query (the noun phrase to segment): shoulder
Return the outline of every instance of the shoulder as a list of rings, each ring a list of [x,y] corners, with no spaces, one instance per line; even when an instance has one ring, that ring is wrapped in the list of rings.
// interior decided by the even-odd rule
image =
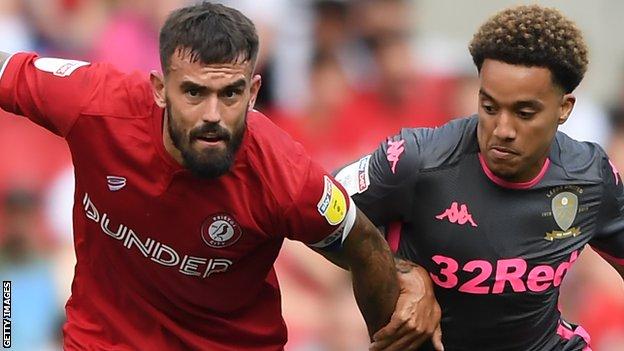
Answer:
[[[301,158],[308,158],[302,146],[292,138],[289,134],[279,127],[265,115],[255,110],[248,113],[247,120],[248,135],[250,139],[249,142],[250,151],[254,157],[270,163],[297,162],[301,161]]]
[[[95,79],[98,85],[84,113],[92,115],[104,115],[112,117],[130,118],[137,116],[144,116],[150,113],[155,103],[153,97],[149,80],[146,74],[135,72],[128,74],[120,71],[110,64],[93,64]]]
[[[287,133],[276,125],[269,118],[255,110],[248,113],[247,119],[248,137],[248,157],[250,165],[257,176],[263,178],[265,184],[275,193],[285,193],[289,198],[298,193],[309,171],[311,160],[301,144],[292,139]]]
[[[431,169],[451,164],[460,159],[468,152],[475,151],[476,141],[476,131],[478,119],[474,117],[456,119],[440,127],[434,128],[405,128],[401,130],[400,134],[388,140],[388,146],[385,152],[390,152],[391,147],[401,140],[405,140],[406,156],[412,161],[408,162],[422,170]]]
[[[605,151],[597,144],[592,142],[584,142],[578,141],[561,132],[557,132],[555,139],[551,161],[561,167],[570,178],[599,182],[602,178],[603,168],[608,162],[608,158]]]

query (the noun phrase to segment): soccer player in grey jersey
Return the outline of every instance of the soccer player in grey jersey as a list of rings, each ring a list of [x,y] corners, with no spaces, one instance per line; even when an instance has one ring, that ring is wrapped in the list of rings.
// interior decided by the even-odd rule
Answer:
[[[512,350],[533,351],[556,350],[589,350],[589,337],[583,328],[564,321],[558,309],[559,290],[562,280],[585,246],[589,244],[624,277],[624,192],[621,178],[603,150],[597,144],[575,141],[556,129],[568,119],[575,103],[573,91],[583,78],[588,63],[586,46],[576,25],[556,10],[535,6],[521,6],[502,11],[491,18],[478,30],[469,46],[480,80],[478,115],[454,121],[437,129],[405,129],[385,142],[373,153],[340,170],[337,175],[358,206],[376,225],[387,227],[388,241],[397,248],[399,256],[423,266],[430,272],[443,313],[442,323],[443,343],[447,351],[472,350]]]

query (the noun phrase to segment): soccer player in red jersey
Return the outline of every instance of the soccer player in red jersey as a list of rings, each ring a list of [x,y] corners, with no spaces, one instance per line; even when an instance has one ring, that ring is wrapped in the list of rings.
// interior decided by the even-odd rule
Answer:
[[[162,29],[160,39],[163,74],[153,72],[149,80],[137,74],[127,76],[104,64],[40,57],[29,53],[0,54],[0,108],[26,117],[63,138],[68,142],[75,167],[76,185],[74,215],[75,246],[77,261],[71,297],[66,306],[67,321],[63,327],[65,350],[281,350],[286,341],[286,328],[281,317],[279,286],[272,266],[285,237],[302,241],[352,272],[355,295],[371,335],[389,322],[404,325],[391,336],[398,340],[410,340],[410,350],[432,335],[440,314],[427,274],[422,269],[408,271],[409,281],[419,281],[420,285],[397,283],[408,276],[396,272],[390,251],[374,226],[359,212],[342,187],[306,155],[301,146],[253,108],[261,78],[253,73],[259,43],[253,24],[238,11],[219,5],[203,3],[173,11]]]

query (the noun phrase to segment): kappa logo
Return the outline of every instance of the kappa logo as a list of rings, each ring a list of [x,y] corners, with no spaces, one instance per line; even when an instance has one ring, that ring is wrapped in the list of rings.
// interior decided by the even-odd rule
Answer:
[[[201,236],[204,242],[209,246],[213,248],[222,248],[230,246],[237,242],[242,235],[242,231],[240,225],[229,215],[225,213],[218,213],[210,216],[203,224],[201,228]]]
[[[116,191],[120,190],[125,187],[127,182],[125,177],[115,176],[107,176],[107,184],[110,191]]]
[[[447,209],[439,215],[435,216],[436,219],[441,220],[447,218],[451,223],[455,223],[461,225],[468,223],[470,223],[472,227],[478,227],[477,223],[474,220],[468,210],[467,206],[464,204],[459,205],[457,202],[452,202],[451,207]]]
[[[396,173],[396,166],[401,156],[405,149],[404,145],[406,140],[400,139],[402,140],[395,141],[388,139],[387,159],[390,163],[392,174]]]

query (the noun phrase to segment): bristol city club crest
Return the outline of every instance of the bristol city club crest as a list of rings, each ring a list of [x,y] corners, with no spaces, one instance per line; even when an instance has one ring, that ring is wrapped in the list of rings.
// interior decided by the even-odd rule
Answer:
[[[201,235],[204,242],[209,246],[213,248],[222,248],[230,246],[237,242],[242,235],[242,231],[240,225],[229,215],[225,213],[213,214],[203,222],[201,229]]]

